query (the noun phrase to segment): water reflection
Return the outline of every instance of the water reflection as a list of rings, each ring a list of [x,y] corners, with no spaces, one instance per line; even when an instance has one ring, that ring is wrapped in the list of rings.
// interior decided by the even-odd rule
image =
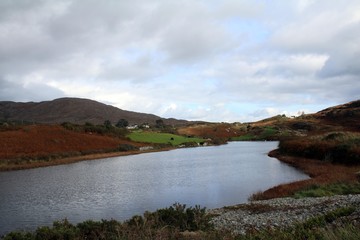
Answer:
[[[32,229],[39,225],[49,225],[55,220],[67,218],[74,223],[90,219],[96,220],[113,218],[119,220],[124,220],[136,214],[141,214],[145,211],[166,207],[178,202],[193,206],[197,204],[211,208],[246,202],[249,195],[259,190],[263,190],[278,184],[307,178],[307,176],[275,159],[267,157],[266,153],[277,147],[277,142],[235,142],[223,146],[185,149],[180,149],[166,152],[152,153],[92,161],[88,161],[67,165],[11,172],[0,173],[0,234],[15,229]]]

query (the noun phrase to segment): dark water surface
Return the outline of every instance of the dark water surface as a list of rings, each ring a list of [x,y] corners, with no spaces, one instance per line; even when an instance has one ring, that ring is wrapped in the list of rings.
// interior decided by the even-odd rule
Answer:
[[[226,145],[210,147],[179,149],[170,151],[111,158],[93,161],[85,161],[73,164],[34,169],[9,172],[0,172],[0,235],[16,229],[23,229],[32,230],[41,225],[51,225],[53,221],[67,218],[70,222],[75,223],[90,219],[96,220],[107,219],[125,220],[136,214],[141,214],[147,210],[153,211],[159,208],[167,207],[177,202],[191,206],[198,205],[209,208],[219,207],[246,202],[249,195],[257,191],[266,189],[279,184],[308,178],[306,175],[287,165],[267,156],[268,152],[277,147],[278,142],[233,142]]]

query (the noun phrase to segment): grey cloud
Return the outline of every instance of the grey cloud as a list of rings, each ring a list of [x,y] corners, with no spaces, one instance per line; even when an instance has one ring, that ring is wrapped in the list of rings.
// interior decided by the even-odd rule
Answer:
[[[360,18],[358,21],[353,23],[349,24],[340,31],[335,36],[332,44],[329,48],[330,57],[329,58],[319,73],[319,77],[333,77],[345,75],[351,75],[360,77],[360,66],[359,62],[360,56]]]
[[[360,77],[360,66],[359,62],[360,56],[360,52],[354,52],[354,53],[346,55],[339,55],[333,54],[326,62],[325,66],[319,71],[318,76],[322,77],[323,78],[351,75]]]
[[[200,2],[186,1],[174,3],[161,7],[156,11],[157,16],[167,16],[160,25],[161,27],[156,36],[159,40],[159,50],[166,54],[168,62],[173,63],[194,63],[195,61],[198,63],[207,59],[225,50],[228,50],[234,45],[231,41],[231,37],[223,28],[219,23],[214,20],[209,9]],[[168,14],[161,14],[167,9]]]
[[[26,0],[15,0],[17,1],[9,0],[3,0],[1,1],[0,2],[0,20],[2,20],[10,18],[21,15],[21,13],[28,12],[30,8],[31,9],[34,9],[44,2],[43,0],[34,0],[30,1]]]
[[[251,1],[243,0],[227,0],[229,1],[224,1],[219,4],[218,9],[216,9],[217,14],[221,17],[226,19],[227,18],[251,19],[254,19],[264,12],[264,3],[260,2]]]
[[[149,56],[143,56],[131,62],[124,62],[117,64],[111,64],[103,69],[103,73],[99,74],[98,78],[101,79],[116,80],[114,81],[124,80],[131,81],[137,83],[148,81],[160,75],[164,70],[160,67],[155,64]]]
[[[329,55],[328,59],[322,69],[318,72],[317,76],[321,78],[334,77],[344,75],[349,75],[360,76],[360,65],[357,63],[360,56],[360,20],[353,10],[360,7],[359,1],[350,0],[346,6],[337,1],[314,1],[306,11],[298,13],[296,18],[275,31],[271,40],[272,47],[274,47],[283,54],[305,53],[324,54]]]
[[[26,85],[21,83],[13,82],[3,79],[5,78],[0,78],[0,101],[8,101],[8,100],[25,102],[28,101],[39,101],[50,100],[61,97],[66,96],[63,92],[58,89],[52,87],[45,84],[39,83],[34,83]]]

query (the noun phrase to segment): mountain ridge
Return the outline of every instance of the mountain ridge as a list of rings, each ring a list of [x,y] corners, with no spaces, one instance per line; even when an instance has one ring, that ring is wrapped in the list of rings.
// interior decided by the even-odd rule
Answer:
[[[57,124],[65,122],[69,122],[79,124],[83,124],[87,122],[94,124],[103,124],[105,120],[109,120],[114,124],[121,119],[126,119],[131,124],[141,124],[146,123],[150,125],[155,125],[156,120],[162,119],[165,124],[178,126],[185,125],[192,122],[185,120],[180,120],[172,118],[163,118],[153,114],[135,112],[125,110],[90,99],[65,97],[48,101],[36,102],[24,102],[0,101],[0,120],[12,121],[31,122],[38,123]]]

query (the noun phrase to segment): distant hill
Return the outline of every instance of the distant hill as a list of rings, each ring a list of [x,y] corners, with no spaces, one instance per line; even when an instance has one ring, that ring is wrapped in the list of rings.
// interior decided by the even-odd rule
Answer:
[[[222,139],[226,141],[229,139],[242,141],[255,140],[277,140],[286,139],[292,137],[305,136],[317,134],[322,134],[328,132],[346,131],[355,132],[360,132],[360,100],[356,100],[348,103],[328,108],[312,114],[306,114],[296,117],[287,117],[284,115],[278,115],[255,122],[227,124],[220,123],[214,124],[201,124],[182,127],[177,130],[180,134],[217,139]]]
[[[29,102],[23,103],[19,102],[3,101],[0,102],[0,120],[29,122],[42,123],[59,123],[68,122],[80,124],[88,122],[95,124],[103,124],[105,120],[109,120],[114,124],[120,119],[126,119],[131,124],[140,124],[147,123],[150,125],[155,125],[155,121],[159,119],[163,120],[165,124],[179,126],[188,124],[189,122],[185,120],[167,119],[154,115],[123,110],[110,105],[107,105],[93,100],[76,98],[61,98],[50,101],[36,102]]]
[[[356,131],[360,131],[360,100],[356,100],[351,102],[327,108],[318,112],[309,114],[305,114],[295,118],[287,118],[283,115],[280,115],[265,119],[259,121],[251,124],[254,126],[268,126],[272,124],[281,127],[285,127],[290,125],[296,128],[297,125],[300,129],[302,124],[306,129],[306,126],[313,125],[318,129],[322,127],[326,130],[328,130],[329,126],[336,126],[340,127],[344,130]],[[312,130],[316,130],[315,128]]]
[[[332,124],[341,125],[348,128],[356,131],[360,131],[360,100],[356,100],[348,103],[328,108],[313,114],[314,117],[323,121],[324,122]]]

